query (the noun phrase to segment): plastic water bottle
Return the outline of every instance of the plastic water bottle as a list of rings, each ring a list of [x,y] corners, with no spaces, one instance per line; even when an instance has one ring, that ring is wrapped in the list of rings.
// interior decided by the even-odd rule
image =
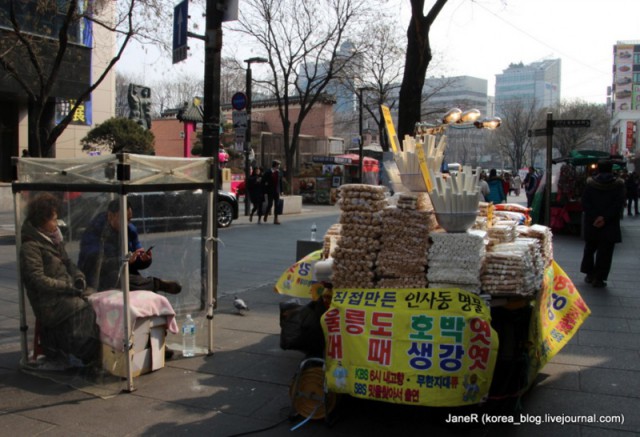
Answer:
[[[310,240],[312,241],[316,241],[316,236],[317,228],[315,223],[313,223],[311,227],[311,235]]]
[[[191,357],[195,356],[196,342],[196,324],[192,318],[191,314],[188,314],[182,326],[183,352],[183,357]]]

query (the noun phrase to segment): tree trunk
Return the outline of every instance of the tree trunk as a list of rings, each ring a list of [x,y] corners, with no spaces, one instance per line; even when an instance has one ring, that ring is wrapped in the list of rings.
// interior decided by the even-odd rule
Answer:
[[[427,16],[423,16],[424,0],[411,0],[412,16],[407,31],[408,42],[405,63],[404,74],[399,96],[398,137],[401,143],[405,135],[413,135],[416,122],[420,122],[422,91],[428,66],[432,58],[429,39],[430,27],[448,0],[437,0]]]
[[[49,133],[55,124],[55,102],[42,103],[38,100],[30,100],[28,104],[28,148],[29,152],[32,157],[55,157],[55,142],[49,145],[48,140]]]

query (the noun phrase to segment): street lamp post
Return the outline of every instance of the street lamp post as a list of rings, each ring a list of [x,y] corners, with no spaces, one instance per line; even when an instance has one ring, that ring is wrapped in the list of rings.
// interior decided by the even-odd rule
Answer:
[[[363,92],[374,90],[370,87],[362,87],[357,89],[359,101],[359,153],[358,174],[360,183],[363,183]]]
[[[251,148],[251,127],[252,123],[251,119],[252,101],[252,76],[251,63],[265,63],[269,61],[265,58],[257,57],[253,57],[243,61],[247,63],[246,76],[246,86],[247,106],[246,110],[247,116],[247,124],[244,150],[245,160],[245,197],[244,201],[245,209],[244,215],[247,216],[250,214],[250,202],[248,190],[248,180],[250,176],[250,164],[249,160]]]

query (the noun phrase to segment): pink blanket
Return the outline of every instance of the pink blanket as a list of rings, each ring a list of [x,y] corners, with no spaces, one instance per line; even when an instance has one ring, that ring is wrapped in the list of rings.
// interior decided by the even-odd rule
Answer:
[[[109,290],[91,295],[89,299],[96,313],[96,317],[101,333],[101,341],[119,350],[123,350],[124,329],[123,308],[123,298],[121,290]],[[178,327],[175,318],[175,312],[167,298],[150,291],[131,291],[130,296],[130,302],[131,324],[133,328],[136,318],[143,318],[157,316],[166,316],[168,330],[173,333],[178,333]]]

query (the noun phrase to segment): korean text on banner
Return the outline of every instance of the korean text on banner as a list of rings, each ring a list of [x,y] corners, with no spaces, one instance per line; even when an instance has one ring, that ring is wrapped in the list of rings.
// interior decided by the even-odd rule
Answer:
[[[575,334],[591,312],[573,283],[559,265],[554,262],[546,269],[543,288],[537,297],[530,327],[529,336],[530,343],[534,345],[530,357],[529,383],[533,382],[535,374],[560,351]]]
[[[496,360],[499,342],[497,334],[491,327],[490,311],[482,299],[476,295],[459,289],[337,289],[334,293],[331,306],[321,319],[326,341],[326,380],[330,391],[349,394],[356,397],[402,404],[430,406],[459,406],[477,404],[488,396]]]
[[[322,290],[322,285],[316,280],[314,267],[316,263],[322,259],[322,250],[317,250],[307,255],[293,265],[283,273],[276,283],[275,288],[276,293],[297,297],[317,299]]]

